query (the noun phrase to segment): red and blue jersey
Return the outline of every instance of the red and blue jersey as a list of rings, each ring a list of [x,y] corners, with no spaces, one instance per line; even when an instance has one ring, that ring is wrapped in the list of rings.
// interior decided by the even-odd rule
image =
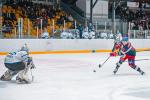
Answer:
[[[136,56],[136,51],[134,47],[132,46],[130,42],[129,42],[125,45],[122,44],[121,51],[121,53],[131,56]]]
[[[112,51],[113,52],[117,52],[118,55],[125,55],[123,54],[131,56],[136,56],[136,51],[134,47],[132,46],[130,42],[129,42],[125,45],[124,46],[122,42],[117,42],[119,43],[115,43],[113,48]]]

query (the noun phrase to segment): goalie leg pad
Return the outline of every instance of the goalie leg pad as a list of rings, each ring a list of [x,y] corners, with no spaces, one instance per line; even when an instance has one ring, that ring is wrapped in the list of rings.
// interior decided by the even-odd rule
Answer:
[[[19,71],[14,71],[8,70],[1,76],[0,80],[6,81],[10,81],[14,75],[15,76],[18,72]]]
[[[22,70],[19,72],[17,77],[16,78],[16,82],[19,83],[30,83],[30,81],[27,74],[29,69],[29,67],[25,68],[24,70]]]

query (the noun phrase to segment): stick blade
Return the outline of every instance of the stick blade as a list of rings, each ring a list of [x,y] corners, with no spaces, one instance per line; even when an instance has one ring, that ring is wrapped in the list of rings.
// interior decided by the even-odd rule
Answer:
[[[99,64],[99,68],[101,68],[101,66],[103,65]]]

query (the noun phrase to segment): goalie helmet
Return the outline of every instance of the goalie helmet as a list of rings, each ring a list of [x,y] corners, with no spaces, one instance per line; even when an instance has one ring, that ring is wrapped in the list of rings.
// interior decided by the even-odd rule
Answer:
[[[21,47],[20,51],[27,51],[25,52],[29,53],[29,48],[28,50],[27,44],[25,44]]]

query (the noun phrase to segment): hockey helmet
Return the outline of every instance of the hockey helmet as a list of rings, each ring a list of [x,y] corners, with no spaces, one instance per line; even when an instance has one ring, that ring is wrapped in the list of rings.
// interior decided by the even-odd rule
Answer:
[[[128,42],[129,38],[128,37],[124,37],[123,36],[122,41],[124,41]]]
[[[27,46],[27,44],[25,44],[21,47],[20,51],[26,51],[28,54],[29,50]]]

